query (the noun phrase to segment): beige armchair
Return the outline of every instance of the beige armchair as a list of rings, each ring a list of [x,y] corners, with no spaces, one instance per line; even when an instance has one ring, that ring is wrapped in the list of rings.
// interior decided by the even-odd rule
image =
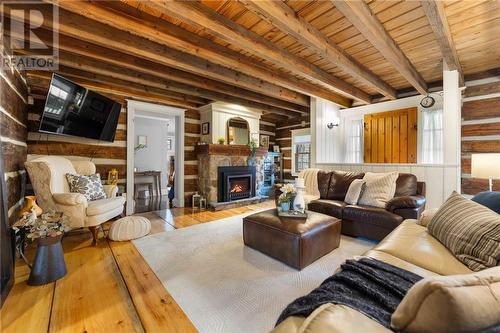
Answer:
[[[104,190],[108,198],[94,201],[88,201],[84,195],[77,193],[71,193],[69,187],[66,177],[67,173],[86,175],[94,174],[96,170],[94,163],[87,161],[71,161],[65,158],[57,156],[44,156],[25,163],[36,197],[38,205],[45,211],[51,209],[62,212],[69,217],[70,228],[75,228],[88,227],[92,233],[94,246],[97,242],[98,228],[102,223],[123,213],[123,207],[125,202],[125,198],[116,196],[118,189],[116,185],[104,185]]]

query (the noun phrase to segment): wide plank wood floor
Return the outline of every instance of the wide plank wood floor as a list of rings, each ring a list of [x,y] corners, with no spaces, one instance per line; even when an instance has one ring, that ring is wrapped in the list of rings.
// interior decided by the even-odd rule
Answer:
[[[141,256],[131,241],[115,242],[102,238],[96,247],[91,246],[91,234],[86,229],[70,232],[63,238],[63,245],[68,272],[65,277],[53,283],[38,287],[28,286],[26,282],[29,275],[29,268],[19,259],[16,264],[16,283],[0,312],[1,332],[29,333],[48,332],[73,332],[77,333],[90,332],[196,332],[196,329]],[[176,208],[140,214],[152,221],[152,233],[166,232],[252,211],[257,211],[274,207],[273,200],[258,204],[216,212],[206,211],[193,211],[189,208]],[[30,249],[27,256],[32,257],[34,250]]]

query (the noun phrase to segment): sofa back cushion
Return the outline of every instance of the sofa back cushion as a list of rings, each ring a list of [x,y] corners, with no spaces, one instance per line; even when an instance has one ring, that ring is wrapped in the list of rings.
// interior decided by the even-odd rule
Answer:
[[[427,227],[430,234],[437,239],[456,256],[456,258],[469,267],[472,271],[478,271],[489,267],[493,267],[499,265],[500,251],[500,215],[485,207],[473,201],[466,199],[454,191],[438,210],[430,222]]]
[[[332,200],[338,200],[343,201],[352,182],[357,179],[362,179],[365,173],[354,172],[332,171],[328,191],[327,199]]]
[[[396,197],[403,196],[412,196],[417,194],[417,178],[415,175],[406,173],[400,173],[396,181],[396,190],[395,195]]]
[[[391,327],[397,331],[410,332],[479,332],[489,327],[500,324],[500,267],[495,267],[480,272],[461,275],[440,276],[424,278],[411,287],[391,317]]]
[[[396,188],[396,181],[398,177],[398,172],[381,173],[377,173],[367,172],[363,178],[365,181],[366,186],[358,202],[359,205],[370,206],[382,208],[385,208],[388,201],[392,199],[394,196]]]
[[[328,197],[328,190],[332,173],[333,172],[329,172],[321,170],[317,173],[318,188],[320,197],[320,199],[327,199]]]

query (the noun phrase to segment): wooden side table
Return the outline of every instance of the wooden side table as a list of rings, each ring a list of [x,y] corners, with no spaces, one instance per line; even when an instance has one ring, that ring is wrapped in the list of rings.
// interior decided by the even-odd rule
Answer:
[[[134,176],[137,177],[152,177],[154,178],[154,182],[156,189],[156,193],[160,198],[162,194],[161,191],[161,171],[141,171],[139,172],[135,172]]]
[[[49,237],[39,238],[35,258],[32,266],[30,275],[27,283],[32,286],[43,285],[57,280],[66,275],[67,271],[61,241],[63,234],[56,237]]]

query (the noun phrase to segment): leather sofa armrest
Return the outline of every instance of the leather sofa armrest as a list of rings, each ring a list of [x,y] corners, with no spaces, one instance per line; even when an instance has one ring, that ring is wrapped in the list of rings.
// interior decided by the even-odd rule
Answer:
[[[68,206],[83,205],[85,208],[89,205],[85,196],[79,193],[56,193],[52,195],[55,202],[55,203]]]
[[[111,198],[116,197],[116,196],[118,192],[118,186],[116,185],[103,185],[103,188],[107,198]]]
[[[418,195],[414,195],[416,196],[407,196],[395,197],[387,202],[386,209],[390,211],[391,212],[393,212],[398,209],[411,208],[419,208],[423,206],[425,206],[426,200],[424,196]]]

